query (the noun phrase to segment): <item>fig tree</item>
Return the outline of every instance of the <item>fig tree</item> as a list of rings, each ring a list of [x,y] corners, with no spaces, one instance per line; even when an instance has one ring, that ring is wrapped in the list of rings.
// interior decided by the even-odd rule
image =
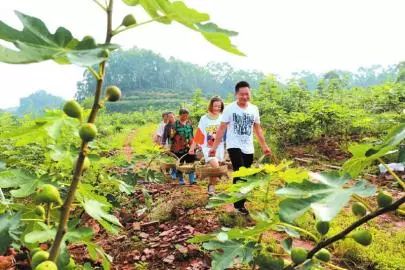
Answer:
[[[82,112],[83,114],[82,108],[79,103],[74,100],[71,100],[66,102],[63,108],[64,113],[70,117],[79,119],[79,121],[82,117]]]
[[[106,89],[106,96],[108,101],[113,102],[118,101],[121,97],[121,90],[116,86],[108,86]]]
[[[393,199],[390,193],[385,191],[380,191],[377,196],[377,202],[379,207],[382,208],[387,206],[391,204],[392,204]]]
[[[330,252],[327,250],[323,248],[322,249],[318,251],[315,255],[315,257],[321,261],[326,262],[328,262],[330,260],[331,256]]]
[[[372,236],[370,232],[366,230],[362,230],[360,231],[354,232],[351,236],[356,242],[364,246],[367,246],[371,244],[372,240]]]
[[[353,214],[358,217],[362,217],[367,214],[367,210],[364,204],[360,202],[354,202],[351,207],[352,211]]]
[[[40,186],[36,193],[36,198],[38,202],[43,203],[52,203],[61,204],[62,202],[59,191],[58,190],[56,187],[50,184],[43,184],[45,185]]]
[[[38,251],[32,256],[31,263],[32,267],[34,268],[40,264],[41,263],[45,261],[49,258],[49,253],[47,251],[41,250],[39,251]]]
[[[45,261],[41,263],[33,270],[58,270],[58,268],[56,264],[54,262],[50,261]]]
[[[299,248],[293,248],[291,251],[291,257],[292,261],[296,264],[300,264],[304,262],[307,258],[307,251],[303,248]]]
[[[328,232],[330,227],[329,222],[325,221],[318,221],[316,224],[316,228],[318,232],[322,235],[328,234],[326,233]]]
[[[134,16],[131,14],[126,15],[123,19],[123,20],[121,24],[122,25],[126,27],[128,27],[136,24],[136,20]]]
[[[86,142],[93,141],[97,134],[97,129],[95,125],[91,123],[86,123],[84,124],[83,124],[79,131],[79,134],[82,140]]]

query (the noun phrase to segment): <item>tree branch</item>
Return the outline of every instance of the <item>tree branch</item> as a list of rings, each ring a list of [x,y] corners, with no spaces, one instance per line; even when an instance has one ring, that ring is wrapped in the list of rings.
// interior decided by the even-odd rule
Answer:
[[[405,203],[405,195],[392,204],[386,207],[379,209],[364,216],[360,219],[353,223],[343,231],[333,236],[318,243],[313,249],[309,251],[307,259],[311,259],[318,251],[327,246],[335,242],[344,238],[352,231],[370,220],[375,218],[385,213],[398,209],[401,204]],[[291,270],[296,269],[294,268],[300,264],[292,264],[284,268],[284,270]]]
[[[113,35],[116,35],[122,32],[138,27],[158,20],[164,18],[168,17],[166,16],[159,16],[161,17],[156,17],[147,21],[135,24],[124,28],[119,30],[117,28],[114,32],[113,30]]]
[[[54,241],[52,246],[50,250],[50,255],[48,259],[55,262],[58,255],[60,246],[67,231],[67,224],[69,219],[70,213],[70,209],[75,198],[75,194],[79,184],[82,172],[84,160],[87,154],[88,150],[87,146],[89,146],[87,142],[82,141],[77,161],[72,180],[67,196],[63,205],[61,208],[61,213],[57,233]],[[99,64],[100,70],[100,76],[97,80],[97,84],[95,92],[94,102],[88,121],[90,123],[95,123],[97,113],[100,108],[99,102],[101,97],[102,89],[103,82],[105,73],[105,61]],[[110,0],[108,7],[106,11],[107,15],[107,23],[106,44],[110,43],[112,36],[112,32],[111,28],[112,22],[112,14],[113,0]]]
[[[378,158],[378,160],[386,169],[396,180],[404,190],[405,188],[405,184],[393,170],[391,170],[391,168],[386,164],[385,163],[381,158]]]
[[[106,7],[104,6],[99,2],[97,1],[99,0],[91,0],[94,2],[102,9],[105,11],[106,11]]]

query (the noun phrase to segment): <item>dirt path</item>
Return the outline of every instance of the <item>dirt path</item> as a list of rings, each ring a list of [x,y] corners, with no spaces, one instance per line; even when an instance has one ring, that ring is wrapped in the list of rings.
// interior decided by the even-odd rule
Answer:
[[[130,162],[132,159],[132,150],[131,141],[132,143],[134,136],[135,138],[136,129],[132,129],[134,130],[131,130],[126,138],[124,143],[123,148],[122,150],[125,156],[127,161]]]

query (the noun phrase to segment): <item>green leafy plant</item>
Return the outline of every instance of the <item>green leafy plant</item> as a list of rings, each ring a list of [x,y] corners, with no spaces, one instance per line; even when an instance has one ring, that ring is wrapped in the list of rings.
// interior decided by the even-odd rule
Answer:
[[[0,252],[4,250],[13,243],[34,247],[40,243],[48,242],[52,245],[46,256],[38,257],[36,269],[55,268],[55,262],[61,270],[66,268],[71,259],[67,251],[66,243],[80,242],[85,244],[92,260],[101,257],[104,269],[110,269],[110,259],[98,246],[91,242],[92,234],[87,228],[76,228],[78,224],[69,217],[73,209],[80,205],[89,215],[100,223],[109,232],[117,232],[121,224],[115,216],[109,213],[111,205],[104,196],[98,194],[93,186],[86,183],[84,175],[91,167],[92,154],[97,133],[96,116],[105,103],[118,101],[121,97],[121,90],[115,86],[107,86],[103,96],[103,84],[106,72],[106,63],[112,51],[116,50],[119,46],[111,43],[113,37],[126,31],[153,22],[167,24],[177,22],[201,34],[207,41],[224,50],[239,55],[244,55],[229,40],[238,33],[218,27],[210,21],[209,15],[188,7],[182,1],[156,0],[135,1],[127,0],[122,1],[129,6],[141,6],[151,19],[140,23],[131,15],[125,17],[114,30],[112,18],[114,1],[109,0],[104,3],[93,1],[105,12],[107,24],[105,41],[99,45],[90,35],[80,40],[74,38],[70,31],[61,26],[52,34],[42,20],[19,12],[15,12],[23,25],[23,30],[18,30],[0,21],[0,39],[14,46],[14,50],[0,44],[0,61],[13,64],[24,64],[52,60],[59,64],[74,64],[86,67],[97,82],[89,115],[76,101],[68,101],[64,106],[64,111],[71,119],[58,112],[50,112],[44,118],[1,134],[1,139],[8,140],[17,146],[40,145],[49,149],[41,149],[46,165],[51,166],[35,175],[24,169],[31,166],[18,160],[7,160],[15,169],[1,171],[0,187],[10,189],[11,198],[26,198],[30,200],[36,191],[38,202],[46,204],[45,219],[32,206],[24,209],[17,203],[8,203],[2,192],[2,202],[6,212],[0,216],[0,234],[2,238]],[[78,157],[73,159],[71,151],[77,152],[77,132],[81,139]],[[67,180],[72,172],[72,163],[74,166],[71,181]],[[51,161],[60,162],[54,168]],[[123,183],[116,185],[122,190]],[[63,200],[62,206],[56,206]],[[78,130],[78,122],[82,125]]]
[[[372,234],[366,229],[357,229],[373,219],[385,213],[397,210],[405,201],[405,196],[401,197],[395,201],[385,193],[380,192],[376,199],[379,207],[375,209],[366,204],[364,198],[374,196],[376,192],[376,188],[365,180],[349,176],[357,175],[375,160],[379,160],[403,140],[404,126],[400,125],[392,130],[380,145],[358,145],[366,149],[361,157],[367,160],[367,164],[362,164],[361,169],[345,166],[342,172],[335,171],[319,173],[305,172],[290,167],[291,163],[284,161],[278,165],[268,164],[247,169],[245,168],[233,173],[233,177],[243,177],[245,181],[233,185],[227,189],[225,193],[214,196],[210,199],[209,206],[214,207],[234,202],[244,197],[253,204],[259,198],[264,198],[264,203],[260,209],[252,209],[250,215],[256,222],[256,226],[249,228],[236,228],[230,229],[224,228],[219,232],[206,235],[195,236],[190,242],[197,243],[203,242],[203,248],[213,252],[212,268],[221,270],[232,266],[236,261],[251,265],[254,270],[257,266],[261,269],[309,269],[313,267],[320,267],[325,264],[335,268],[339,268],[330,264],[331,254],[327,249],[331,244],[337,241],[350,238],[364,246],[372,244]],[[330,223],[351,201],[358,206],[362,206],[361,211],[353,211],[357,220],[332,236],[328,234]],[[283,231],[287,236],[280,244],[285,253],[291,256],[292,262],[283,263],[285,254],[269,254],[262,242],[264,234],[269,231]],[[313,233],[308,229],[297,225],[296,221],[309,211],[313,213],[317,221],[316,228],[320,236]],[[315,242],[314,247],[308,250],[293,245],[292,237],[301,237]],[[269,201],[275,201],[280,196],[280,201],[278,209],[269,208]],[[360,153],[345,163],[351,164],[360,158]],[[277,189],[273,196],[269,190],[281,184],[285,186]],[[390,172],[402,187],[401,180],[390,170]],[[368,214],[365,208],[369,210]]]

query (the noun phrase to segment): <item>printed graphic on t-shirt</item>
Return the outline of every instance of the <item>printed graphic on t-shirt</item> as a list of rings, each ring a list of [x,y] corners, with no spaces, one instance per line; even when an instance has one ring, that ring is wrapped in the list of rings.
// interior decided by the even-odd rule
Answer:
[[[205,130],[207,135],[206,137],[207,141],[207,145],[208,147],[212,147],[216,138],[217,128],[218,130],[218,125],[208,125]]]
[[[254,121],[254,115],[252,114],[243,113],[242,115],[235,113],[233,113],[234,131],[236,134],[241,135],[245,135],[250,136],[252,133],[252,128]]]

